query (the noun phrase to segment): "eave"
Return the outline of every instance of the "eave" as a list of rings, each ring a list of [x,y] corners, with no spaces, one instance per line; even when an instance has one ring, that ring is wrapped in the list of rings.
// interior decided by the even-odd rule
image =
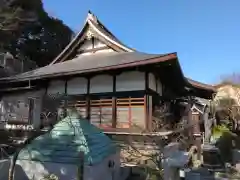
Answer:
[[[205,98],[206,99],[212,99],[214,95],[217,91],[215,87],[214,86],[203,83],[193,80],[189,78],[185,78],[187,83],[186,87],[187,86],[191,90],[193,94],[199,97]]]
[[[132,60],[129,62],[121,63],[112,65],[108,65],[99,67],[85,68],[82,66],[80,66],[80,69],[76,69],[71,71],[66,70],[66,68],[69,68],[69,64],[73,63],[74,63],[74,61],[70,61],[62,63],[53,64],[52,66],[48,66],[41,68],[38,69],[31,72],[27,72],[30,74],[25,73],[14,76],[4,78],[0,79],[0,83],[18,82],[25,81],[29,81],[41,79],[60,77],[64,76],[77,75],[85,75],[98,72],[103,72],[122,69],[129,68],[139,67],[143,66],[156,64],[169,61],[171,60],[176,61],[177,57],[176,53],[169,53],[171,54],[159,55],[150,55],[150,58],[143,59],[139,60]],[[60,69],[61,69],[65,70],[61,72]],[[103,59],[106,60],[106,57],[105,59],[103,55]],[[111,57],[115,58],[114,57],[113,54]],[[121,54],[117,54],[118,56]],[[91,65],[94,66],[95,64]],[[73,65],[71,67],[75,65],[73,64]],[[51,73],[48,72],[51,71]]]

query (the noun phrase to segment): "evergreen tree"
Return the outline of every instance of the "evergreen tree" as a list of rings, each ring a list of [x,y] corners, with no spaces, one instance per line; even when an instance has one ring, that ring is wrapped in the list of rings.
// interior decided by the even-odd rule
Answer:
[[[55,18],[50,17],[45,11],[41,0],[0,0],[0,49],[3,51],[8,51],[13,54],[17,58],[21,58],[34,61],[40,66],[46,65],[52,61],[65,47],[70,41],[72,36],[72,32],[70,28],[65,25],[62,21]]]

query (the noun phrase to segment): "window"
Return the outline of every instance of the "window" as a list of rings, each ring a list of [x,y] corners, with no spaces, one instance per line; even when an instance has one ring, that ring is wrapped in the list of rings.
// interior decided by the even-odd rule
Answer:
[[[104,128],[112,128],[112,107],[113,103],[112,98],[106,98],[106,99],[102,97],[103,98],[95,98],[90,101],[90,119],[91,123],[97,126]]]
[[[144,103],[144,99],[143,97],[135,98],[129,97],[127,98],[118,98],[117,101],[117,128],[126,128],[135,127],[140,129],[145,127],[145,118]]]
[[[116,128],[123,128],[123,129],[128,128],[138,127],[140,129],[145,127],[145,119],[144,102],[143,93],[141,92],[136,92],[132,94],[128,93],[120,94],[117,95],[116,102]],[[103,128],[115,128],[113,125],[114,120],[113,119],[113,100],[111,95],[103,96],[105,95],[98,96],[96,95],[91,97],[90,104],[90,120],[93,125]]]
[[[4,114],[5,120],[9,122],[7,123],[20,124],[25,124],[32,123],[33,118],[34,114],[34,100],[33,98],[29,98],[25,100],[21,100],[4,102],[3,105],[2,110],[3,108],[5,112]]]
[[[87,102],[85,98],[86,97],[78,96],[69,96],[66,102],[66,107],[68,111],[67,115],[70,115],[71,117],[71,113],[75,112],[75,113],[79,114],[82,118],[86,118],[87,116]]]

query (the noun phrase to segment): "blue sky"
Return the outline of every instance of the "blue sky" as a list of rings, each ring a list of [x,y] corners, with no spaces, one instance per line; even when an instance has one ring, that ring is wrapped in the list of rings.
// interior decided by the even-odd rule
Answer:
[[[158,53],[177,52],[184,74],[192,79],[207,83],[217,83],[222,75],[230,74],[234,72],[240,72],[240,0],[159,0],[90,0],[86,1],[80,0],[43,0],[46,11],[51,15],[59,18],[66,24],[76,31],[80,30],[89,9],[102,21],[102,23],[125,44],[138,50],[149,53]]]

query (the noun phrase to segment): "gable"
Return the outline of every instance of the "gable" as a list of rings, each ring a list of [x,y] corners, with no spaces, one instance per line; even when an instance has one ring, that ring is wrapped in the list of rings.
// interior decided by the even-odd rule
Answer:
[[[92,36],[87,38],[86,38],[77,49],[76,56],[85,55],[90,55],[96,53],[105,53],[116,52],[116,50],[115,50],[108,45],[104,42],[98,39],[97,37]]]
[[[94,53],[99,53],[120,52],[133,52],[134,50],[126,46],[119,41],[91,12],[89,12],[85,23],[82,29],[76,36],[62,52],[50,63],[50,65],[61,62],[73,59],[74,57],[82,55],[90,55]]]
[[[198,107],[195,103],[191,108],[192,114],[200,114],[198,113],[203,114],[204,113],[202,109],[203,108]]]

